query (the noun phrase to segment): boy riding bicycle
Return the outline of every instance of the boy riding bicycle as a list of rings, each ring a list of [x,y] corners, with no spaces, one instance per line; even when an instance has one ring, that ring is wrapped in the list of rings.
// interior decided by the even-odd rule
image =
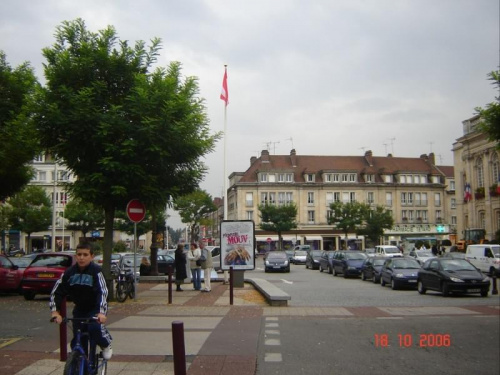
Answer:
[[[108,307],[107,303],[108,291],[101,267],[93,262],[94,254],[89,244],[78,244],[76,251],[76,264],[67,269],[61,277],[56,283],[51,293],[49,304],[53,320],[59,324],[64,320],[60,314],[61,304],[63,297],[69,296],[74,303],[73,318],[86,318],[97,317],[97,322],[85,325],[89,334],[97,344],[101,347],[103,358],[109,360],[112,355],[111,342],[112,338],[104,324],[107,318],[106,316]],[[78,329],[85,330],[81,322],[73,321],[73,331],[77,332]],[[74,337],[71,343],[71,348],[75,346]]]

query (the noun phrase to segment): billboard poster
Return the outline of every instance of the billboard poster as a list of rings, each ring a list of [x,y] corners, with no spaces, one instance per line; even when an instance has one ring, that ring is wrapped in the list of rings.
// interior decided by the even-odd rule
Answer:
[[[234,270],[251,270],[255,269],[255,235],[254,222],[251,220],[238,220],[236,221],[222,221],[221,224],[220,234],[221,256],[221,268],[224,270],[229,270],[232,266]]]

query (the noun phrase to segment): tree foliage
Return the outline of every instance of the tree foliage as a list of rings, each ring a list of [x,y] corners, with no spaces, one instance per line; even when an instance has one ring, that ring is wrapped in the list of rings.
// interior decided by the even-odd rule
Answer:
[[[39,151],[36,131],[31,122],[27,120],[29,116],[29,103],[38,84],[33,70],[27,62],[14,69],[7,63],[5,54],[0,50],[0,180],[0,201],[20,191],[32,178],[33,172],[29,164]]]
[[[488,134],[490,140],[498,142],[498,146],[500,149],[500,96],[498,96],[494,102],[487,104],[486,108],[477,107],[476,111],[480,116],[482,121],[479,126],[481,130]],[[500,90],[500,71],[493,71],[488,74],[489,80],[493,81],[493,85],[495,85],[497,90]]]
[[[328,224],[333,225],[338,229],[342,230],[345,235],[346,241],[347,244],[347,237],[349,232],[353,233],[357,233],[360,229],[364,222],[369,209],[369,205],[354,201],[345,203],[341,202],[335,202],[330,204],[331,213],[328,218]]]
[[[210,135],[203,99],[198,98],[197,80],[193,77],[182,78],[180,63],[173,62],[165,69],[150,70],[160,52],[160,39],[153,39],[149,48],[140,40],[131,48],[127,42],[119,40],[115,29],[110,26],[96,33],[87,30],[84,20],[64,21],[56,30],[54,45],[42,51],[47,61],[45,68],[47,87],[40,91],[36,119],[42,144],[60,157],[77,178],[70,190],[72,195],[103,208],[105,213],[105,228],[103,269],[109,280],[114,217],[116,209],[124,209],[131,198],[140,199],[154,214],[170,199],[193,191],[207,171],[200,158],[212,151],[219,135]],[[157,223],[153,214],[152,225]]]
[[[85,202],[78,198],[75,198],[66,204],[64,214],[65,219],[70,222],[66,226],[67,229],[77,231],[81,231],[85,238],[86,234],[94,230],[101,228],[104,224],[104,213],[102,208],[97,207],[90,203]]]
[[[11,228],[24,232],[28,234],[28,241],[29,247],[28,252],[31,252],[31,243],[30,238],[32,233],[47,230],[51,224],[52,218],[52,208],[50,200],[47,196],[45,190],[38,186],[26,186],[25,190],[13,196],[9,201],[11,208],[9,211],[9,220]]]
[[[279,246],[280,251],[283,248],[282,243],[282,233],[293,229],[297,227],[297,206],[292,203],[291,204],[281,205],[266,204],[257,206],[259,207],[261,221],[260,228],[267,231],[275,232],[278,234]]]
[[[394,220],[391,211],[386,209],[382,206],[377,206],[373,209],[369,209],[366,213],[364,220],[365,221],[365,225],[359,233],[366,235],[374,244],[379,244],[380,237],[383,236],[385,229],[390,229],[394,224]]]
[[[213,202],[213,198],[206,191],[198,189],[192,193],[178,198],[174,200],[174,209],[178,211],[182,222],[190,225],[191,233],[191,241],[196,242],[200,240],[199,235],[199,225],[210,225],[211,223],[209,219],[207,219],[207,215],[217,210],[217,206]]]

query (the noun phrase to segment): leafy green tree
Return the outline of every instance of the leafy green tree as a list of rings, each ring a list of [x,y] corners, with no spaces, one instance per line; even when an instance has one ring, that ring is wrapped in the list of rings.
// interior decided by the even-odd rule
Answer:
[[[28,105],[38,84],[33,70],[27,62],[13,70],[7,62],[5,53],[0,50],[0,138],[1,142],[0,153],[0,202],[19,191],[32,179],[33,171],[29,164],[39,151],[36,130],[31,122],[26,120],[29,116]]]
[[[35,232],[44,231],[48,229],[51,224],[52,218],[52,208],[50,200],[47,196],[45,190],[38,186],[26,186],[25,190],[13,196],[9,201],[11,208],[9,215],[9,221],[12,228],[27,233],[28,237],[28,253],[31,253],[31,234]]]
[[[477,106],[476,111],[480,116],[482,121],[481,121],[480,125],[481,130],[488,134],[490,140],[499,142],[497,147],[500,147],[500,96],[498,96],[494,102],[488,104],[485,109]],[[498,71],[493,71],[488,74],[489,78],[493,83],[496,86],[497,90],[500,90],[500,71],[496,70]]]
[[[383,236],[385,229],[390,229],[394,224],[394,220],[391,211],[386,209],[382,206],[377,206],[373,209],[369,209],[366,213],[364,220],[365,224],[364,228],[361,229],[360,233],[366,235],[374,244],[378,245],[381,236]]]
[[[120,41],[113,26],[95,33],[88,30],[83,20],[64,21],[56,30],[54,46],[43,49],[47,85],[39,94],[36,120],[42,144],[58,156],[77,178],[70,190],[72,195],[103,208],[105,213],[105,224],[103,269],[107,279],[111,279],[110,266],[115,210],[125,208],[128,201],[134,198],[141,200],[152,213],[152,230],[156,227],[155,213],[158,207],[165,207],[168,200],[193,191],[207,171],[200,158],[212,151],[219,135],[210,135],[204,101],[198,97],[197,79],[193,77],[182,78],[180,64],[174,61],[165,69],[150,70],[160,51],[160,40],[155,38],[148,49],[143,41],[137,41],[132,49],[126,41]],[[156,259],[156,247],[152,248],[152,257]]]
[[[169,227],[169,229],[168,229],[172,243],[173,244],[175,244],[179,242],[182,236],[183,229],[176,229],[174,230],[173,228]]]
[[[344,232],[345,236],[345,243],[347,246],[348,233],[351,232],[357,233],[363,224],[369,209],[369,205],[355,201],[346,203],[340,202],[335,202],[330,204],[331,213],[328,217],[328,224],[333,225]]]
[[[261,221],[260,228],[267,231],[276,232],[278,235],[278,244],[279,250],[283,250],[282,241],[283,243],[282,234],[284,232],[289,231],[297,227],[297,206],[292,203],[291,204],[281,205],[266,204],[257,206],[259,207]]]
[[[217,206],[213,203],[213,199],[206,191],[198,189],[192,193],[178,198],[174,200],[174,209],[178,211],[182,222],[190,225],[191,233],[191,241],[195,242],[199,241],[199,225],[210,225],[211,223],[210,219],[206,219],[208,214],[217,210]]]
[[[70,223],[66,226],[67,229],[77,231],[81,231],[84,237],[86,237],[87,233],[100,228],[104,225],[104,213],[102,209],[94,206],[93,204],[85,202],[78,198],[69,201],[65,207],[64,216]]]

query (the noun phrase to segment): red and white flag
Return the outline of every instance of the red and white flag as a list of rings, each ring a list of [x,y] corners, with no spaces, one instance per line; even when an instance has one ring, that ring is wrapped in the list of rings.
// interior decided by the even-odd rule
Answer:
[[[229,102],[229,98],[227,82],[227,68],[225,68],[225,71],[223,79],[222,88],[221,92],[220,97],[221,100],[225,101],[225,105],[227,106]]]

